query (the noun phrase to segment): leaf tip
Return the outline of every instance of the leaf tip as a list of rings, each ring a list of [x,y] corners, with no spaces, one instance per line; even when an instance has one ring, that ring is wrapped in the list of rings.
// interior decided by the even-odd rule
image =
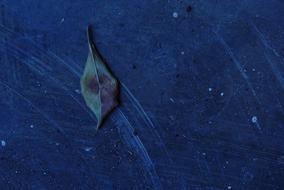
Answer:
[[[88,39],[91,35],[92,37],[92,31],[93,33],[92,26],[90,23],[87,27],[87,33]]]

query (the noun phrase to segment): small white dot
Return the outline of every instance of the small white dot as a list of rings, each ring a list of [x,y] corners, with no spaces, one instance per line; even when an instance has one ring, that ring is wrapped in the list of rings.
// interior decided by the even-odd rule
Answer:
[[[256,71],[254,67],[252,70],[253,72]]]
[[[206,156],[206,153],[202,153],[203,156]]]
[[[211,92],[212,90],[212,88],[208,88],[208,91]]]
[[[39,81],[36,82],[38,87],[42,86],[41,85]]]
[[[173,16],[174,18],[178,18],[178,13],[177,12],[173,12]]]
[[[229,186],[226,188],[231,189],[232,189],[232,186]]]
[[[3,147],[6,146],[6,142],[3,140],[1,140],[1,144]]]
[[[183,51],[181,51],[181,55],[184,55],[186,53]]]
[[[34,124],[33,126],[31,123],[30,128],[34,128]]]
[[[91,147],[86,147],[83,149],[87,152],[91,151],[93,148]]]
[[[173,98],[170,98],[170,101],[174,103],[175,102]]]
[[[222,92],[219,94],[222,96],[224,96],[224,93]]]
[[[253,116],[251,120],[253,124],[254,123],[257,123],[257,117],[255,116]]]
[[[80,90],[78,89],[77,89],[74,91],[78,94],[80,94]]]

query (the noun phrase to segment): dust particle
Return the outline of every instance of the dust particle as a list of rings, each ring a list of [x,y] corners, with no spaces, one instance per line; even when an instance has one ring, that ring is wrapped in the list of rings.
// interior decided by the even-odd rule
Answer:
[[[172,16],[175,18],[178,18],[178,13],[177,12],[173,12]]]

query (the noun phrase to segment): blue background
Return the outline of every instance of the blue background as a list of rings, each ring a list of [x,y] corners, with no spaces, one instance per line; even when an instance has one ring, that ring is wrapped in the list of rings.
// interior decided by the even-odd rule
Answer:
[[[0,0],[0,141],[0,189],[177,189],[208,190],[231,189],[245,190],[252,189],[284,189],[284,34],[284,2],[280,0],[142,0],[44,0]],[[101,130],[95,132],[96,119],[86,106],[80,92],[79,80],[85,64],[88,52],[86,29],[88,24],[92,24],[97,46],[121,84],[121,106],[112,113]]]

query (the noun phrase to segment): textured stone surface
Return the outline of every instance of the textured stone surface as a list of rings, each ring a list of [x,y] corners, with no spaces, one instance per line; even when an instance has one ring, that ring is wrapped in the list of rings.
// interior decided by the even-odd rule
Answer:
[[[240,189],[246,190],[257,189],[284,189],[284,108],[284,35],[284,3],[279,0],[241,0],[231,1],[209,0],[177,1],[89,0],[85,1],[71,0],[2,0],[0,4],[0,141],[0,184],[2,189],[191,189],[195,190]],[[107,120],[104,127],[96,133],[95,128],[96,122],[94,117],[85,105],[80,92],[80,79],[88,52],[87,41],[85,31],[88,24],[92,24],[98,48],[121,83],[121,94],[122,104]]]

